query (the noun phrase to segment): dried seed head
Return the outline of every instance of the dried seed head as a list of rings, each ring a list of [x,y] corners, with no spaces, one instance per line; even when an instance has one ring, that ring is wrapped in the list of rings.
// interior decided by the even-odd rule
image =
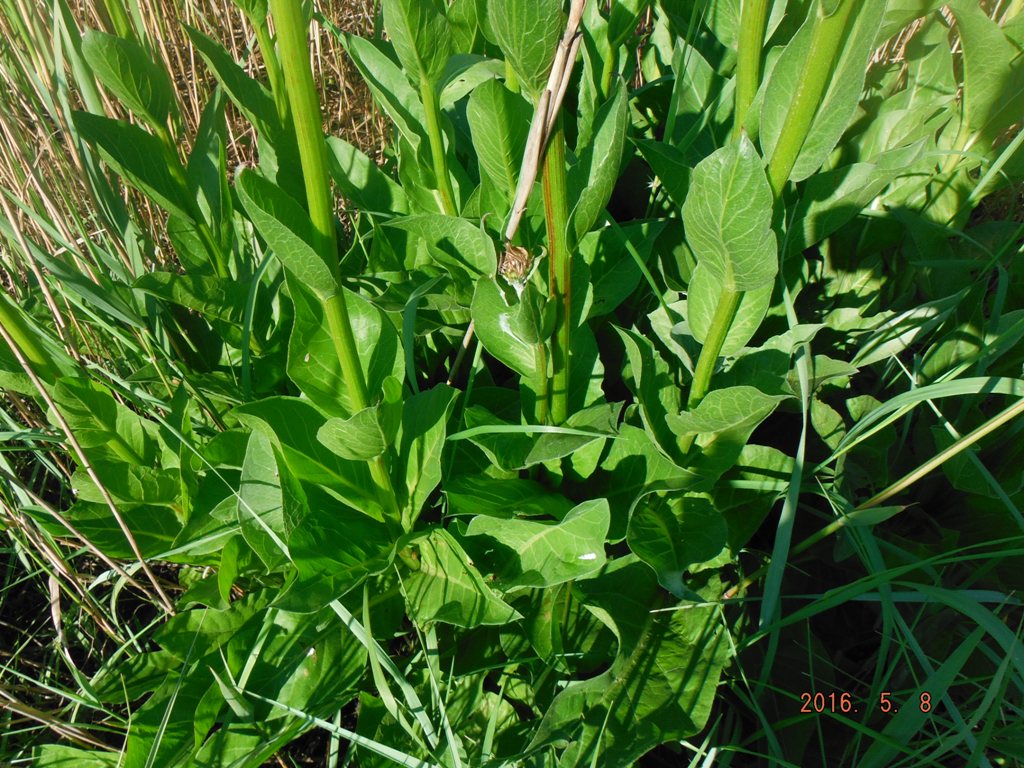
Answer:
[[[515,287],[522,287],[529,278],[535,265],[535,258],[526,248],[507,243],[498,266],[498,272],[509,284]]]

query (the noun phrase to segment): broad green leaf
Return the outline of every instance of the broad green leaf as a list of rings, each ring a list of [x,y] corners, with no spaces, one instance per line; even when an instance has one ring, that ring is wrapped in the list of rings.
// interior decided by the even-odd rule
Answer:
[[[729,548],[735,556],[745,546],[769,514],[777,499],[787,491],[792,473],[793,459],[777,449],[748,443],[742,449],[734,467],[719,479],[713,490],[714,506],[726,520],[729,530]]]
[[[493,0],[486,4],[488,21],[497,42],[518,76],[530,91],[536,94],[542,90],[548,78],[557,45],[564,29],[562,2],[558,0]]]
[[[924,141],[883,153],[877,163],[859,163],[816,174],[806,182],[794,218],[798,224],[789,232],[788,253],[796,254],[820,242],[856,216],[899,174],[912,167],[924,150]]]
[[[687,317],[692,335],[700,342],[704,343],[712,327],[714,315],[722,296],[723,286],[712,271],[699,263],[687,288]],[[744,292],[740,299],[740,303],[721,350],[720,355],[732,355],[740,351],[756,333],[768,311],[774,284],[770,282],[755,289]]]
[[[775,235],[771,228],[773,198],[761,160],[750,141],[744,135],[739,142],[727,145],[704,160],[694,169],[683,213],[687,239],[697,258],[699,267],[707,271],[716,282],[731,291],[751,291],[772,283],[778,270]]]
[[[297,522],[288,539],[289,552],[303,581],[325,581],[329,594],[322,594],[320,589],[309,590],[310,602],[306,609],[319,609],[330,599],[343,594],[356,585],[366,576],[387,567],[395,539],[386,524],[373,519],[344,504],[339,504],[321,491],[309,490],[308,515]],[[301,584],[287,594],[292,608],[298,609],[297,593],[303,592]]]
[[[203,109],[193,145],[189,154],[186,170],[187,183],[194,192],[200,214],[212,230],[220,250],[230,254],[233,239],[232,218],[234,205],[229,183],[230,175],[228,171],[226,145],[228,141],[225,112],[227,104],[223,91],[217,89],[210,97]]]
[[[586,319],[602,316],[614,311],[632,294],[643,277],[636,255],[642,264],[648,261],[655,242],[664,229],[665,222],[651,220],[619,227],[603,227],[585,234],[580,240],[577,251],[591,269],[590,286],[592,290],[592,301],[586,313]],[[630,252],[631,247],[637,254]]]
[[[166,227],[166,234],[173,247],[174,254],[186,274],[193,277],[205,277],[216,276],[216,268],[204,243],[195,220],[189,217],[172,213],[168,217]]]
[[[451,31],[446,15],[436,0],[384,0],[382,5],[385,29],[409,78],[417,87],[423,82],[435,82],[443,70],[450,53]]]
[[[411,86],[401,70],[387,52],[388,44],[369,40],[350,34],[344,37],[345,47],[374,97],[416,154],[420,151],[421,143],[426,143],[426,116],[417,91]]]
[[[215,652],[237,635],[243,626],[266,608],[272,596],[267,590],[258,589],[246,594],[226,608],[218,609],[204,607],[180,612],[171,617],[154,632],[153,639],[160,647],[181,661]]]
[[[231,279],[164,272],[153,272],[142,275],[135,283],[135,288],[167,301],[192,309],[209,318],[213,318],[241,327],[250,287],[248,283]]]
[[[504,518],[544,515],[558,519],[563,518],[572,507],[572,503],[564,497],[547,489],[536,481],[524,479],[499,479],[481,475],[457,477],[445,483],[444,491],[449,504],[449,514],[461,516],[485,515]]]
[[[362,211],[395,214],[403,214],[409,212],[408,201],[404,190],[368,157],[354,146],[337,137],[329,137],[327,141],[330,170],[333,178],[344,196],[350,200]]]
[[[498,360],[523,376],[535,376],[541,368],[540,362],[545,353],[538,327],[540,323],[539,313],[534,311],[530,297],[538,295],[535,291],[524,291],[524,299],[509,307],[501,290],[493,278],[481,277],[476,284],[471,310],[477,336],[485,349]]]
[[[619,558],[600,577],[582,582],[575,587],[582,592],[585,605],[615,633],[620,646],[611,668],[595,678],[570,684],[554,698],[543,719],[531,747],[567,740],[569,744],[558,763],[560,767],[577,768],[594,765],[630,765],[655,745],[699,733],[709,717],[723,666],[729,655],[719,607],[685,604],[678,610],[651,612],[651,606],[661,606],[653,573],[643,564],[631,558]]]
[[[632,35],[636,33],[638,21],[643,13],[650,4],[651,0],[620,0],[611,5],[609,12],[608,25],[608,39],[614,47],[620,46]]]
[[[503,78],[505,73],[504,64],[499,60],[473,54],[457,54],[450,58],[441,79],[439,102],[442,111],[449,111],[455,108],[456,104],[486,82]]]
[[[268,569],[272,570],[287,560],[286,537],[280,474],[282,470],[287,471],[285,467],[279,466],[270,438],[260,430],[254,430],[250,436],[243,466],[237,506],[237,517],[242,534],[245,540],[261,559]]]
[[[238,535],[232,535],[222,549],[220,561],[216,576],[218,589],[223,604],[227,605],[231,598],[231,590],[241,571],[242,559],[247,556],[250,550],[242,536]]]
[[[767,395],[753,387],[742,385],[711,391],[693,411],[685,411],[667,416],[667,423],[679,437],[696,437],[699,454],[694,464],[696,468],[713,475],[719,475],[733,465],[753,431],[777,406],[784,397]]]
[[[649,139],[633,139],[636,145],[656,176],[659,184],[664,188],[670,199],[676,206],[683,206],[688,191],[692,169],[687,163],[686,154],[667,142],[660,142]]]
[[[683,579],[684,573],[723,565],[731,559],[727,548],[728,528],[726,521],[705,496],[688,495],[675,498],[667,503],[660,499],[646,500],[634,510],[629,523],[627,541],[632,551],[654,569],[660,584],[679,599],[687,593]]]
[[[94,748],[89,750],[54,744],[45,744],[37,748],[32,757],[32,764],[40,768],[117,768],[121,767],[122,757],[120,752],[102,752]]]
[[[444,529],[434,528],[410,538],[406,545],[408,561],[416,562],[416,569],[402,578],[410,618],[419,624],[436,621],[469,628],[481,625],[502,625],[521,618],[520,614],[502,600],[486,582],[457,541]]]
[[[468,51],[477,49],[476,43],[479,38],[477,0],[452,0],[447,9],[447,16],[451,31],[453,48],[457,51]]]
[[[411,519],[415,519],[421,512],[428,498],[441,481],[441,455],[445,440],[448,420],[458,392],[447,385],[438,385],[427,391],[421,392],[405,401],[402,412],[401,435],[393,473],[404,491],[401,495],[403,507]]]
[[[782,398],[778,396],[768,396],[752,387],[739,386],[711,391],[694,411],[685,411],[669,418],[679,435],[715,434],[759,422],[771,412]]]
[[[467,115],[474,147],[482,170],[501,191],[510,206],[514,196],[532,114],[532,110],[526,101],[496,80],[489,80],[475,89],[469,99],[467,107]]]
[[[319,429],[317,437],[320,442],[337,455],[347,459],[360,460],[367,460],[383,454],[394,441],[398,426],[394,419],[388,419],[389,406],[401,404],[401,388],[396,379],[388,379],[398,388],[397,399],[388,405],[375,405],[362,410],[347,418],[331,418]]]
[[[572,414],[561,428],[550,428],[531,431],[504,422],[481,406],[470,406],[465,413],[465,423],[468,428],[466,437],[484,452],[493,464],[507,470],[517,470],[570,455],[597,440],[602,440],[616,436],[618,416],[623,404],[604,402]]]
[[[173,506],[181,517],[181,476],[177,470],[168,470],[121,461],[93,460],[91,465],[107,493],[118,503]],[[78,469],[72,477],[72,486],[78,500],[102,504],[106,500],[90,477],[83,469]]]
[[[437,214],[423,214],[393,219],[386,224],[412,233],[423,240],[431,254],[440,265],[460,272],[465,271],[472,277],[495,275],[497,270],[497,259],[493,242],[480,226],[465,219]]]
[[[598,474],[594,489],[595,494],[608,498],[611,507],[612,521],[609,537],[609,541],[619,541],[625,538],[630,510],[639,497],[653,490],[682,490],[694,488],[700,485],[704,478],[697,471],[679,466],[665,457],[645,430],[623,423],[619,428],[618,439],[613,441]]]
[[[137,126],[118,120],[82,112],[73,112],[72,117],[76,128],[84,140],[97,146],[103,158],[123,179],[170,213],[192,220],[190,193],[184,189],[171,172],[169,165],[171,161],[165,147],[156,137]]]
[[[236,188],[246,210],[254,224],[286,269],[322,300],[326,300],[339,290],[334,275],[335,268],[328,265],[317,251],[315,230],[309,216],[298,203],[279,187],[252,169],[244,169],[237,177]]]
[[[152,466],[156,458],[156,446],[143,419],[132,410],[117,402],[107,390],[93,379],[62,377],[54,388],[52,395],[55,404],[89,458],[93,461],[109,460],[114,465],[122,463]],[[54,426],[59,426],[53,413],[49,417]]]
[[[273,442],[280,444],[280,454],[292,475],[303,482],[320,485],[350,506],[375,519],[383,519],[375,487],[367,465],[364,461],[351,461],[338,456],[317,441],[316,435],[327,420],[326,416],[307,400],[287,397],[269,397],[235,408],[232,414],[253,430],[260,430]]]
[[[634,384],[632,388],[638,404],[645,429],[654,441],[666,455],[677,461],[683,460],[676,438],[666,422],[667,415],[677,413],[682,405],[682,395],[672,376],[669,367],[657,352],[651,342],[633,331],[615,328],[624,344]]]
[[[179,671],[170,673],[162,684],[144,704],[133,711],[132,726],[128,734],[120,764],[121,768],[151,768],[155,765],[183,765],[192,763],[190,755],[195,750],[197,725],[200,740],[212,724],[216,713],[210,713],[211,701],[215,701],[218,710],[224,701],[217,690],[215,699],[208,693],[216,687],[208,669],[193,667],[187,675]]]
[[[324,316],[322,304],[310,295],[303,286],[289,281],[290,291],[296,309],[294,327],[289,341],[287,371],[289,377],[313,403],[331,415],[346,417],[353,415],[357,410],[351,400],[348,385],[342,376],[340,364],[329,326]],[[389,317],[376,306],[360,295],[343,288],[361,366],[369,392],[375,395],[383,391],[385,380],[391,376],[403,382],[405,369],[399,333]]]
[[[103,665],[90,681],[94,693],[103,703],[119,703],[135,701],[153,690],[161,683],[168,673],[180,665],[180,661],[166,651],[161,650],[108,658],[104,661]]]
[[[876,42],[876,46],[880,46],[891,37],[905,28],[911,22],[930,13],[945,4],[943,0],[887,0],[885,7],[885,12]]]
[[[257,129],[261,133],[270,130],[279,130],[277,114],[272,95],[259,81],[249,76],[222,45],[191,26],[185,25],[185,29],[192,44],[212,71],[218,82],[236,106]]]
[[[553,589],[534,590],[531,595],[531,603],[528,609],[524,609],[524,620],[518,627],[529,640],[531,645],[545,662],[560,672],[567,672],[563,637],[568,628],[563,626],[566,611],[558,609],[573,604],[569,592],[572,584],[566,584]]]
[[[598,109],[590,127],[590,135],[581,137],[581,146],[577,147],[578,163],[570,168],[567,181],[569,189],[575,193],[577,201],[571,215],[576,241],[583,237],[598,219],[611,197],[612,192],[619,177],[619,168],[628,127],[628,98],[625,86],[620,79],[616,79],[612,94],[608,101]]]
[[[118,511],[144,557],[155,557],[169,550],[182,528],[180,517],[170,505],[158,505],[117,503]],[[78,532],[108,556],[114,558],[136,558],[135,553],[106,503],[79,501],[62,513],[75,527]],[[39,521],[50,534],[56,536],[67,536],[67,529],[47,515],[45,519]]]
[[[86,61],[100,80],[125,106],[155,129],[166,129],[168,116],[174,111],[174,90],[167,72],[150,58],[149,54],[137,42],[94,30],[89,30],[84,36],[81,50]]]
[[[253,704],[256,720],[283,728],[293,716],[270,702],[275,702],[321,716],[327,714],[331,706],[347,700],[365,670],[366,650],[342,625],[330,609],[312,613],[287,612],[271,608],[258,621],[252,621],[229,641],[225,649],[227,665],[224,676],[239,680],[248,673],[243,689],[270,701],[255,700]]]
[[[852,19],[852,27],[842,47],[827,89],[790,175],[792,181],[803,181],[819,169],[836,146],[854,117],[860,100],[869,63],[876,46],[876,42],[886,3],[858,3]],[[813,3],[809,9],[806,21],[784,50],[771,75],[764,92],[759,137],[764,157],[771,157],[779,140],[783,125],[790,110],[806,67],[821,65],[808,60],[818,4]]]
[[[232,713],[243,721],[223,725],[212,733],[190,759],[197,765],[210,765],[220,761],[235,768],[257,768],[263,765],[290,742],[299,736],[300,727],[290,728],[283,733],[268,734],[266,725],[249,722],[253,717],[241,718],[238,711]],[[221,687],[221,694],[227,700],[229,696],[234,696],[237,701],[246,702],[243,693],[236,690],[229,694],[225,687]]]
[[[610,516],[607,499],[594,499],[576,506],[558,523],[480,516],[471,521],[466,532],[466,536],[485,536],[493,539],[503,566],[499,573],[505,590],[520,587],[548,587],[569,581],[589,578],[605,566],[604,542],[608,531]],[[518,563],[505,560],[508,548],[512,550]]]
[[[977,3],[959,0],[950,5],[956,17],[963,53],[963,123],[965,128],[973,133],[981,151],[988,151],[993,141],[1012,124],[1017,121],[1024,106],[1024,59],[1015,45]]]

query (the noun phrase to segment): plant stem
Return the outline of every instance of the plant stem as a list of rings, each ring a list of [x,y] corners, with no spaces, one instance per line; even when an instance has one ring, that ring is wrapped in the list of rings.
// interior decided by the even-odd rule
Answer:
[[[568,208],[565,157],[565,140],[562,117],[560,113],[555,120],[545,155],[542,181],[549,256],[549,296],[557,303],[558,311],[555,330],[552,339],[552,377],[550,419],[553,424],[562,424],[568,416],[569,367],[572,329],[571,254],[568,239]]]
[[[119,37],[132,40],[138,40],[123,4],[120,0],[105,0],[102,6],[100,6],[100,12],[105,11],[112,25],[114,31]]]
[[[824,0],[817,2],[817,13],[805,66],[768,167],[768,178],[774,194],[778,198],[797,160],[832,76],[849,23],[859,5],[857,0],[839,0],[834,12],[826,16]]]
[[[692,410],[703,400],[709,389],[714,368],[738,309],[743,293],[723,288],[705,343],[700,353],[687,403],[688,410]]]
[[[315,233],[317,250],[332,271],[337,285],[336,292],[323,302],[323,308],[354,412],[368,408],[370,400],[342,285],[337,253],[333,206],[319,102],[308,60],[308,44],[306,24],[299,0],[271,0],[271,8],[278,35],[284,81],[293,118],[304,179],[308,209]],[[397,514],[397,502],[383,457],[379,456],[369,462],[371,474],[378,489],[384,509],[392,515]]]
[[[272,13],[277,31],[281,62],[286,90],[294,122],[309,212],[317,240],[317,249],[340,282],[334,221],[334,215],[318,94],[316,90],[309,64],[307,29],[299,0],[271,0]]]
[[[708,393],[715,366],[737,312],[743,293],[724,288],[721,295],[707,336],[699,356],[687,402],[687,409],[692,411],[697,407]],[[679,446],[683,455],[687,454],[693,445],[696,436],[691,434],[679,439]]]
[[[438,98],[433,82],[425,75],[421,77],[420,93],[426,115],[426,125],[428,132],[434,171],[438,192],[440,196],[443,210],[446,215],[453,216],[457,215],[454,192],[448,170],[440,118],[440,110]]]
[[[269,30],[266,19],[250,18],[264,62],[281,125],[286,127],[288,123],[288,114],[289,110],[287,95],[284,85],[281,69]]]
[[[343,289],[339,288],[338,292],[323,302],[323,307],[337,357],[342,365],[343,375],[348,386],[350,399],[354,410],[362,410],[369,406],[370,400],[367,386],[359,363],[358,350],[348,313]],[[358,374],[350,373],[349,367],[354,367]]]
[[[547,352],[545,343],[535,344],[535,357],[537,365],[539,390],[536,412],[536,417],[539,424],[547,424],[549,420],[549,380],[547,366]]]
[[[608,99],[611,89],[613,77],[617,70],[618,60],[618,46],[613,45],[609,40],[609,45],[605,53],[601,79],[601,100]]]
[[[760,84],[762,52],[769,8],[769,0],[743,0],[741,13],[736,78],[735,119],[733,130],[733,139],[738,139],[743,129],[747,113]]]

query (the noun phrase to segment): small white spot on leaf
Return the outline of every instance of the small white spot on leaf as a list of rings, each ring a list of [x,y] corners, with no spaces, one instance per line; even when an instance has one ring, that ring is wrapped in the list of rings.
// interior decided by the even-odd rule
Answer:
[[[586,553],[579,556],[577,559],[587,561],[592,561],[597,559],[597,554],[592,552],[590,553]]]

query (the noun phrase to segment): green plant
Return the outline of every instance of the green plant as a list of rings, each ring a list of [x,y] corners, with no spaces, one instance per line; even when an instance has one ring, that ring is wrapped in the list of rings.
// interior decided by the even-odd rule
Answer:
[[[329,735],[328,763],[460,766],[568,766],[699,763],[716,754],[757,755],[777,764],[937,765],[948,759],[1007,761],[1020,749],[1009,723],[1021,710],[1019,648],[1020,450],[1021,225],[994,201],[1020,191],[1021,3],[988,14],[974,2],[933,2],[618,0],[606,4],[541,0],[383,0],[383,38],[344,33],[315,7],[312,20],[336,34],[394,129],[383,164],[323,129],[322,100],[309,65],[308,17],[298,0],[237,1],[265,67],[269,88],[198,27],[187,38],[217,83],[193,130],[141,15],[109,3],[111,28],[81,35],[69,8],[60,5],[49,42],[10,3],[3,17],[41,47],[58,102],[34,84],[28,59],[9,53],[3,64],[43,119],[67,126],[66,156],[110,231],[81,252],[44,203],[17,195],[18,174],[1,190],[12,297],[0,297],[0,377],[13,452],[0,452],[5,534],[30,568],[52,571],[111,652],[87,673],[70,664],[59,718],[9,696],[10,708],[74,740],[74,748],[34,735],[0,749],[32,764],[260,766],[315,727]],[[158,615],[152,622],[121,621],[67,575],[80,544]],[[231,169],[228,103],[256,133],[252,164]],[[861,711],[801,711],[801,693],[853,691]],[[920,706],[879,711],[883,695]],[[107,116],[104,93],[130,118]],[[860,626],[834,628],[841,609]]]

